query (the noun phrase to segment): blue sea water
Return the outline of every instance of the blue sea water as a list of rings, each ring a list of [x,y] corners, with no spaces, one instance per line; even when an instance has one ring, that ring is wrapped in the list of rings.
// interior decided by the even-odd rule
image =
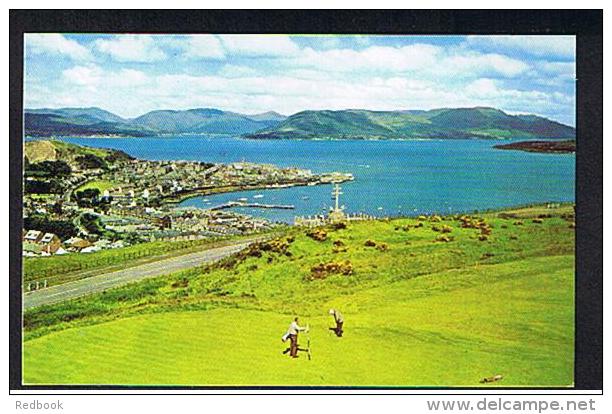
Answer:
[[[378,216],[412,215],[430,213],[456,213],[541,202],[575,201],[575,154],[542,154],[492,148],[501,141],[487,140],[427,140],[381,141],[348,140],[338,141],[278,140],[250,140],[227,137],[179,136],[157,138],[63,138],[67,142],[98,147],[120,149],[135,157],[153,160],[193,160],[225,163],[243,161],[311,169],[314,173],[336,171],[352,173],[356,180],[342,184],[341,202],[349,213],[366,213]],[[279,221],[292,222],[295,215],[311,215],[325,213],[332,204],[331,185],[259,190],[192,198],[182,202],[180,206],[208,207],[245,197],[251,202],[295,205],[295,210],[236,208],[235,211]]]

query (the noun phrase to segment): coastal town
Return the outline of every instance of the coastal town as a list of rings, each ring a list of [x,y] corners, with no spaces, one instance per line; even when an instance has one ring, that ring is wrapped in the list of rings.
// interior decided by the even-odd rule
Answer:
[[[242,162],[223,164],[194,161],[155,161],[138,159],[120,151],[86,147],[55,140],[26,141],[24,149],[23,255],[28,256],[41,256],[72,253],[86,253],[151,241],[193,240],[202,238],[255,233],[267,230],[279,224],[264,219],[233,212],[232,207],[246,206],[260,208],[292,208],[292,206],[247,203],[243,198],[231,203],[208,208],[178,207],[177,203],[189,197],[236,191],[338,183],[354,179],[351,174],[336,172],[316,174],[309,170],[292,167],[284,168],[271,165]]]

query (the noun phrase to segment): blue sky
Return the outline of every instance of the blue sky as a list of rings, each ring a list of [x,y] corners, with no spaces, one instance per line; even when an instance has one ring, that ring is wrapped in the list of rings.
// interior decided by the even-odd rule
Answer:
[[[511,113],[534,113],[575,126],[575,36],[376,36],[198,35],[25,34],[25,106],[29,108],[54,107],[99,107],[125,117],[135,117],[151,110],[211,107],[251,114],[272,110],[288,115],[305,109],[339,109],[358,108],[379,110],[428,109],[445,107],[493,106]]]

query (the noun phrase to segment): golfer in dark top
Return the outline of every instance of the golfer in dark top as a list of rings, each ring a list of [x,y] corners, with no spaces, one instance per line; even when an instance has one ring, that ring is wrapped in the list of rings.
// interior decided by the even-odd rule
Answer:
[[[329,309],[329,314],[333,316],[336,324],[336,328],[330,328],[328,329],[333,330],[337,337],[342,337],[343,333],[343,325],[344,321],[343,316],[337,309]]]

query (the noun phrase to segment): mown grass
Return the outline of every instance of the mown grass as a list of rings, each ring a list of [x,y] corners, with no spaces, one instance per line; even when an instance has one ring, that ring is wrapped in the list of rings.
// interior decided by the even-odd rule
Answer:
[[[56,139],[52,139],[48,141],[55,147],[59,149],[67,150],[80,155],[90,154],[102,158],[106,157],[111,151],[107,149],[84,146],[74,144],[60,140]],[[28,144],[26,142],[26,147]]]
[[[327,240],[315,241],[301,229],[293,229],[280,239],[277,251],[260,246],[221,263],[143,282],[73,301],[29,310],[24,314],[24,380],[29,383],[93,384],[270,385],[349,385],[402,386],[421,385],[474,386],[483,377],[501,373],[505,378],[492,386],[568,386],[573,382],[574,230],[569,227],[571,208],[547,209],[547,218],[537,219],[538,211],[520,210],[521,220],[491,212],[482,216],[493,229],[486,242],[479,240],[480,230],[460,227],[460,222],[450,217],[435,221],[411,218],[350,224],[347,229],[327,229]],[[300,315],[303,323],[310,323],[313,360],[292,360],[280,353],[286,346],[279,341],[293,315]],[[349,261],[354,271],[351,275],[333,274],[311,280],[312,268],[319,264]],[[346,319],[346,336],[337,339],[327,328],[332,324],[326,312],[332,306],[342,310]],[[431,227],[452,226],[453,242],[434,242],[440,234]],[[366,246],[367,239],[387,246],[387,250]],[[333,246],[341,239],[342,249]]]

